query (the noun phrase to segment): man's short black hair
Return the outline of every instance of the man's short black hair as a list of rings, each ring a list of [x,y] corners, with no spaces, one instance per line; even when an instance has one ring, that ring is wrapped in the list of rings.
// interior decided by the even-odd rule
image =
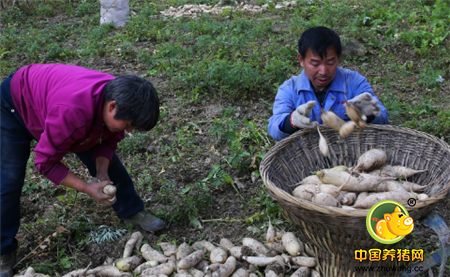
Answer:
[[[326,27],[318,26],[307,29],[301,36],[298,43],[298,52],[305,60],[307,50],[310,49],[314,54],[318,55],[323,59],[326,55],[327,51],[330,46],[334,47],[339,58],[341,56],[342,50],[341,42],[339,37],[336,32]]]
[[[156,124],[159,117],[159,100],[156,90],[150,82],[138,76],[130,75],[123,75],[125,76],[120,76],[108,82],[107,83],[104,88],[105,102],[114,100],[117,104],[117,110],[114,118],[117,120],[131,121],[131,125],[138,130],[145,131],[151,130]]]

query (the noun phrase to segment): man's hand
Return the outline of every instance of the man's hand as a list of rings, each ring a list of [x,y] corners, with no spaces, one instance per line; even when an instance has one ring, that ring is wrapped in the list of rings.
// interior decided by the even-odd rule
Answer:
[[[105,186],[110,185],[113,183],[109,180],[105,181],[100,181],[98,178],[88,179],[84,192],[89,195],[96,201],[107,206],[111,206],[112,205],[116,202],[116,198],[115,195],[111,195],[105,194],[104,190]]]
[[[318,124],[318,122],[314,121],[313,123],[309,117],[313,107],[316,105],[316,101],[310,101],[297,107],[295,111],[291,113],[290,120],[292,127],[301,128],[315,128]]]
[[[349,102],[359,109],[363,115],[368,116],[373,115],[378,117],[381,113],[381,108],[378,104],[378,102],[376,98],[372,96],[370,92],[365,92],[355,97],[348,101]]]

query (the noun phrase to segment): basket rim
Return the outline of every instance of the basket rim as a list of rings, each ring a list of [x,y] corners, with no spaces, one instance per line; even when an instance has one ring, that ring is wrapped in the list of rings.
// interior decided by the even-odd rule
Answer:
[[[298,135],[300,135],[317,131],[313,129],[303,129],[296,132],[279,142],[267,152],[260,164],[259,170],[264,184],[268,191],[276,200],[280,199],[294,206],[300,207],[303,209],[319,212],[325,214],[352,217],[366,217],[370,209],[361,209],[351,210],[338,207],[323,206],[294,196],[276,186],[273,182],[270,181],[266,168],[274,158],[273,155],[279,149],[291,141],[297,139]],[[366,128],[370,129],[394,131],[424,138],[438,144],[450,154],[450,146],[444,141],[434,136],[424,132],[404,127],[389,125],[367,124]],[[416,205],[412,207],[407,205],[405,207],[408,212],[415,211],[435,203],[444,198],[450,188],[450,178],[445,185],[434,195],[425,200],[417,200]],[[320,128],[330,128],[324,125],[320,125]]]

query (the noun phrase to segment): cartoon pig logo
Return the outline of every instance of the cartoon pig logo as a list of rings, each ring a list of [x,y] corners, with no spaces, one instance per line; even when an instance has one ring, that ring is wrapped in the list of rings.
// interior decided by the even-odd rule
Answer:
[[[404,236],[412,232],[414,226],[413,219],[405,214],[400,210],[399,206],[396,206],[393,213],[384,213],[384,219],[380,219],[375,226],[375,231],[378,236],[383,239],[387,240],[391,240],[395,239],[400,236]]]

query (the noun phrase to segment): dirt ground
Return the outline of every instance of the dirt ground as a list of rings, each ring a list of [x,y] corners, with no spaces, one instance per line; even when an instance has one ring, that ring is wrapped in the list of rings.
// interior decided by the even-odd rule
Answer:
[[[81,248],[75,244],[74,234],[63,230],[68,226],[61,225],[62,240],[58,241],[52,235],[48,238],[37,230],[30,230],[26,228],[27,224],[40,219],[51,218],[58,205],[63,205],[57,197],[66,194],[67,190],[58,189],[54,190],[42,190],[35,194],[22,197],[22,226],[17,237],[20,243],[20,247],[17,258],[19,262],[17,266],[17,270],[23,270],[30,265],[39,265],[55,263],[64,255],[77,258],[70,263],[81,268],[88,266],[92,268],[102,264],[107,258],[118,259],[122,254],[125,243],[132,231],[142,230],[133,228],[115,242],[100,244],[91,244]],[[256,207],[250,206],[238,196],[233,187],[229,186],[214,191],[213,194],[216,204],[209,209],[201,211],[199,215],[199,220],[213,220],[203,224],[203,229],[197,229],[190,224],[188,219],[181,220],[176,222],[167,222],[166,228],[154,234],[143,232],[146,241],[153,245],[164,239],[169,241],[176,240],[180,242],[184,241],[190,243],[203,239],[217,244],[221,238],[228,238],[234,242],[238,242],[244,237],[261,237],[262,233],[257,234],[240,221],[231,222],[216,220],[225,218],[236,219],[247,218],[260,210]],[[105,225],[125,229],[124,223],[115,217],[111,209],[97,204],[79,195],[84,200],[80,203],[66,207],[65,213],[70,217],[78,217],[82,216],[90,219],[97,225]],[[212,117],[224,107],[233,107],[241,112],[238,118],[269,118],[271,111],[261,104],[243,102],[238,104],[226,101],[219,103],[209,103],[205,105],[191,106],[192,112],[192,117]],[[167,168],[163,178],[176,180],[178,187],[184,187],[192,182],[196,177],[205,175],[211,169],[207,166],[220,159],[220,155],[206,151],[200,154],[201,158],[193,162],[189,171],[185,169]],[[91,67],[115,75],[133,74],[140,75],[146,73],[139,70],[133,64],[124,64],[113,58],[90,61]],[[249,176],[237,174],[231,177],[239,179],[242,184],[240,192],[246,201],[259,194],[263,182],[259,178],[254,184]],[[172,111],[176,111],[180,104],[174,95],[166,91],[168,85],[166,80],[155,78],[150,79],[160,92],[161,103]],[[419,222],[414,232],[418,246],[422,244],[436,248],[441,247],[437,237],[433,231]],[[146,208],[151,209],[171,209],[162,202],[155,201],[159,183],[154,185],[152,192],[138,191],[140,195],[144,195]],[[439,202],[435,210],[444,218],[445,222],[450,222],[448,199]],[[167,129],[155,139],[166,138],[169,145],[171,142],[172,129]],[[213,145],[207,138],[202,138],[201,143],[205,145]],[[278,227],[294,230],[291,225],[283,225]],[[58,252],[63,247],[67,249],[66,254]],[[62,275],[74,268],[59,272]],[[437,275],[437,266],[433,270]],[[85,169],[80,168],[80,173]],[[68,156],[68,160],[74,157]],[[184,120],[189,121],[189,117]],[[164,234],[163,238],[159,237]]]

